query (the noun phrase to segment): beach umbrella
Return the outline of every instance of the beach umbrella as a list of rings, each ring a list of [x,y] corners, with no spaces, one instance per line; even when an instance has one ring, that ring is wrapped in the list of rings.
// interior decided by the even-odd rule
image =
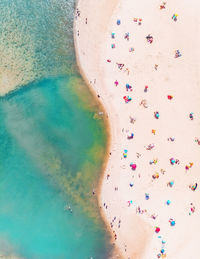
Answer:
[[[148,88],[147,84],[144,89],[144,92],[147,92]]]
[[[155,129],[152,129],[152,132],[155,136],[156,130]]]
[[[162,248],[160,252],[163,254],[165,252],[164,248],[163,250]]]
[[[176,163],[174,162],[176,162],[174,158],[172,158],[171,157],[170,162],[172,165]]]
[[[121,22],[118,18],[117,23],[118,26],[119,24],[120,26]]]
[[[189,115],[190,119],[193,120],[194,119],[193,114],[195,113],[191,112]]]
[[[117,80],[113,83],[117,86],[119,85],[117,84],[119,84]]]
[[[124,158],[128,158],[127,157],[128,150],[125,149],[123,154]]]
[[[175,21],[177,21],[178,14],[176,12],[174,15],[173,13],[172,19]]]
[[[159,177],[159,173],[156,173],[152,175],[153,180],[154,179],[158,179]]]
[[[194,192],[195,191],[198,185],[197,184],[197,183],[193,185],[192,184],[191,188]]]
[[[174,181],[171,181],[167,184],[171,187],[173,187],[174,183]]]
[[[131,170],[136,170],[137,165],[132,163],[131,162],[130,167],[133,169]]]
[[[153,162],[155,164],[157,164],[158,160],[159,159],[154,159]]]
[[[159,119],[160,115],[159,112],[155,112],[154,115],[156,119]]]
[[[158,227],[156,227],[155,230],[156,233],[159,233],[160,232],[160,228]]]
[[[127,138],[129,139],[133,139],[134,135],[133,133],[129,134],[128,134]]]
[[[192,162],[189,163],[191,169],[191,167],[192,167],[194,163]]]
[[[166,204],[169,205],[171,204],[171,201],[169,200],[167,200]]]
[[[189,166],[187,164],[185,167],[186,170],[189,170]]]
[[[174,220],[171,220],[170,223],[171,226],[175,226],[175,224],[176,224]]]

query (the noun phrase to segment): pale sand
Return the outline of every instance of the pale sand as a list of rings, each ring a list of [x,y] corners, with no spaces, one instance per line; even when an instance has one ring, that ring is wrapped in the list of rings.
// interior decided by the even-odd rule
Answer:
[[[200,228],[200,208],[199,204],[200,196],[199,185],[195,192],[189,188],[189,184],[200,183],[199,167],[200,145],[195,141],[195,137],[200,137],[200,90],[199,86],[200,56],[199,46],[200,42],[200,18],[198,13],[200,5],[196,0],[175,0],[167,1],[166,9],[160,10],[161,1],[112,0],[79,0],[78,7],[81,13],[75,21],[75,41],[77,57],[81,71],[100,98],[108,114],[111,128],[111,155],[104,176],[99,199],[107,225],[116,217],[113,224],[113,228],[108,227],[113,235],[113,229],[117,235],[116,245],[120,250],[123,258],[136,258],[155,259],[163,246],[168,258],[181,259],[200,258],[198,251],[198,244]],[[171,165],[169,159],[173,157],[180,160],[180,164]],[[148,43],[145,38],[149,33],[154,37],[153,44]],[[132,101],[126,104],[122,98],[126,95],[132,96]],[[174,53],[178,48],[183,56],[174,59]],[[127,82],[133,87],[133,92],[127,92],[125,88]],[[137,163],[137,169],[133,172],[129,166],[131,162]],[[132,20],[136,17],[143,19],[141,26]],[[194,162],[193,166],[186,173],[185,166],[190,162]],[[148,108],[139,105],[142,99],[146,99]],[[136,213],[136,206],[148,211],[143,213]],[[136,117],[136,123],[130,124],[129,115]],[[121,72],[117,67],[116,62],[125,64]],[[133,132],[135,137],[131,140],[127,140],[127,134]],[[152,176],[155,172],[159,172],[159,179],[152,180]],[[123,37],[126,32],[131,33],[129,42]],[[146,150],[145,146],[153,143],[155,147],[151,150]],[[173,13],[178,13],[178,18],[176,22],[171,19]],[[177,222],[173,228],[169,223],[171,217]],[[160,116],[158,120],[154,118],[154,111],[159,111]],[[158,158],[157,164],[150,165],[148,161]],[[166,185],[170,180],[174,180],[174,186],[171,188]],[[190,212],[191,207],[190,202],[195,206],[195,213]],[[128,150],[127,159],[123,158],[124,149]],[[190,120],[189,116],[190,112],[194,112],[194,120]],[[157,225],[161,230],[159,234],[154,233]],[[150,194],[150,200],[145,200],[145,193]],[[168,137],[175,137],[175,142],[168,141]],[[115,39],[111,39],[111,32],[115,32]],[[116,24],[117,19],[121,19],[121,26]],[[113,85],[116,79],[120,82],[118,86]],[[143,92],[146,84],[149,88],[147,92]],[[168,100],[167,95],[172,95],[174,99]],[[130,47],[136,50],[132,53],[128,51]],[[126,67],[130,69],[130,75],[125,71]],[[152,134],[152,129],[156,129],[156,135]],[[156,219],[150,218],[153,214],[157,215]],[[171,201],[170,206],[166,205],[167,200]],[[116,44],[116,48],[111,48],[112,43]],[[131,182],[135,183],[133,187],[128,186]],[[136,152],[142,154],[138,159]],[[132,204],[128,206],[129,200],[133,200]],[[118,229],[118,221],[122,221]],[[166,241],[166,245],[162,245],[162,241]],[[153,68],[158,63],[158,69]],[[162,174],[161,169],[167,171]],[[87,24],[84,22],[87,16]],[[109,173],[110,178],[106,180]],[[118,187],[117,192],[114,187]],[[108,206],[106,210],[104,204]],[[109,58],[111,62],[107,62]]]

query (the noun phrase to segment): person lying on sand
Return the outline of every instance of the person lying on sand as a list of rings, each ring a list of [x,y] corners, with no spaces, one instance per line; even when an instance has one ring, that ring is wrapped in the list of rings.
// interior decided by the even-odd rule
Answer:
[[[148,100],[145,99],[141,100],[140,105],[141,106],[142,104],[144,108],[148,108],[147,101]]]
[[[166,3],[167,2],[163,2],[161,6],[160,4],[160,10],[167,8],[165,7]]]
[[[152,37],[149,33],[146,37],[148,43],[149,42],[151,45],[153,41],[153,35]]]

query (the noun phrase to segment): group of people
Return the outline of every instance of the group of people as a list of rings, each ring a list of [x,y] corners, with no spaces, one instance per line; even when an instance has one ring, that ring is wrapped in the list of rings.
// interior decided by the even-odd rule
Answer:
[[[161,237],[161,246],[160,250],[157,255],[157,258],[165,258],[167,255],[165,248],[167,242]],[[146,208],[142,209],[138,203],[136,206],[136,214],[148,214]],[[172,166],[179,165],[180,163],[179,159],[173,157],[169,158],[169,162]],[[150,151],[155,148],[155,143],[151,143],[144,147],[146,151]],[[154,38],[150,33],[146,37],[147,43],[153,44]],[[190,203],[189,215],[195,214],[195,207],[193,203]],[[122,96],[122,97],[127,105],[132,100],[132,96]],[[189,188],[194,192],[198,187],[198,183],[189,184]],[[176,222],[174,218],[169,218],[169,225],[172,227],[176,227]],[[144,108],[148,108],[147,101],[146,99],[142,99],[139,105],[143,106]],[[125,64],[116,62],[119,72],[125,68]],[[175,54],[174,58],[180,58],[182,55],[180,50],[175,50]],[[152,179],[156,181],[161,175],[157,172],[152,175]],[[129,168],[134,172],[138,166],[134,163],[131,163]],[[154,111],[154,118],[159,121],[160,115],[159,111]],[[170,181],[165,184],[170,188],[174,188],[174,180]],[[148,163],[151,165],[156,165],[159,159],[155,158]],[[131,124],[135,124],[136,118],[131,115],[129,117]],[[193,167],[193,162],[191,162],[185,166],[186,171]],[[128,150],[126,148],[123,152],[123,159],[127,159]],[[130,35],[128,31],[123,38],[128,41],[130,40]],[[166,2],[163,2],[160,6],[160,10],[166,9]],[[126,91],[132,91],[132,87],[130,84],[126,84]],[[131,132],[132,133],[127,135],[128,142],[130,139],[134,139],[134,134]],[[148,201],[150,198],[150,194],[145,192],[144,199]],[[127,204],[128,207],[132,207],[134,204],[132,200],[128,200]],[[156,222],[157,214],[155,217],[155,213],[148,216]],[[174,96],[170,94],[166,96],[169,100],[173,102]],[[175,142],[175,137],[168,137],[167,140],[171,142]],[[173,14],[172,18],[176,23],[178,14]],[[190,120],[194,120],[194,115],[192,111],[189,115]],[[155,225],[155,233],[160,233],[160,228]],[[117,88],[119,85],[119,80],[115,79],[114,84]],[[116,218],[115,216],[111,223],[111,228],[113,228]],[[171,200],[168,200],[164,203],[169,207],[171,203]],[[200,146],[200,139],[195,138],[195,142]],[[149,86],[144,86],[144,92],[147,93]],[[134,182],[129,183],[129,187],[134,188]],[[152,129],[152,134],[156,135],[156,129]],[[161,168],[161,174],[165,175],[165,170]],[[158,64],[155,64],[154,68],[158,71]],[[115,39],[115,34],[112,33],[111,39]],[[121,25],[121,21],[117,20],[117,25]],[[138,22],[137,18],[133,18],[134,22]],[[139,153],[136,154],[138,158],[142,155]],[[116,232],[114,232],[115,238],[116,240]],[[134,51],[133,47],[130,52]],[[107,62],[111,62],[110,58]],[[142,19],[139,20],[141,24]]]

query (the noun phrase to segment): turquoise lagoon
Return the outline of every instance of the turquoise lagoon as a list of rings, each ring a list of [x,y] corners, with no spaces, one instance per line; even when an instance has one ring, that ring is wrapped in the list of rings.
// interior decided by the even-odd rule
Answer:
[[[92,190],[99,179],[105,154],[107,136],[105,128],[105,121],[97,116],[97,112],[102,109],[96,102],[89,92],[76,69],[72,31],[74,7],[74,1],[54,0],[1,0],[0,5],[1,10],[0,23],[0,49],[2,53],[0,60],[0,77],[12,75],[13,80],[19,86],[16,90],[0,98],[0,253],[6,257],[13,255],[22,258],[55,259],[101,259],[108,258],[112,250],[109,244],[109,238],[99,214],[96,198],[92,194]],[[64,210],[65,206],[72,208],[72,213],[68,210]]]

